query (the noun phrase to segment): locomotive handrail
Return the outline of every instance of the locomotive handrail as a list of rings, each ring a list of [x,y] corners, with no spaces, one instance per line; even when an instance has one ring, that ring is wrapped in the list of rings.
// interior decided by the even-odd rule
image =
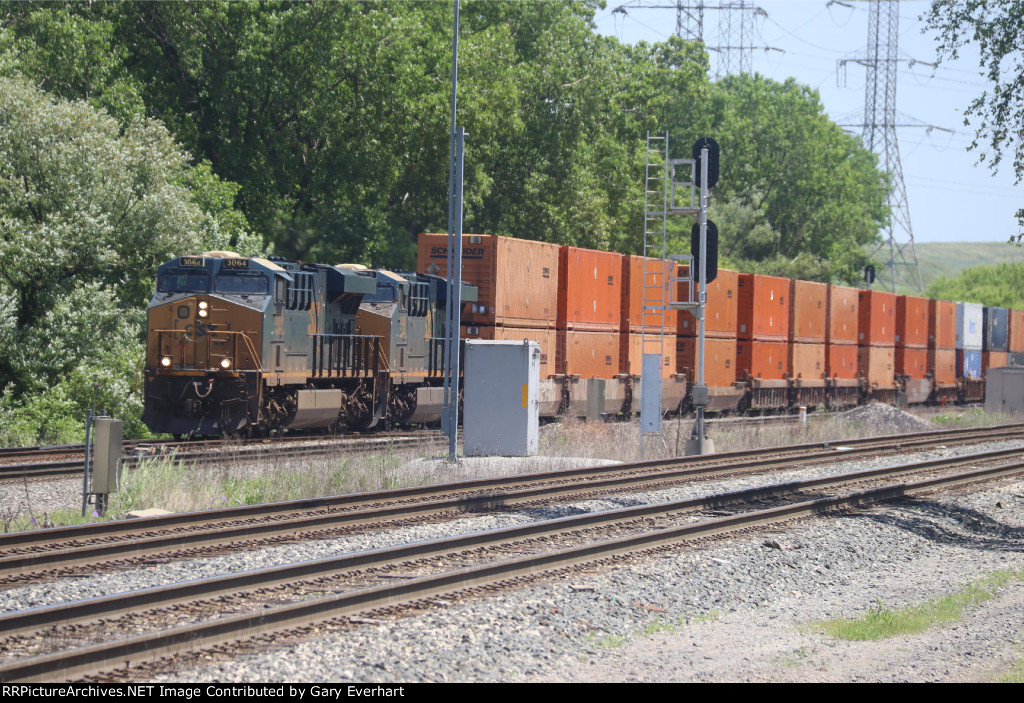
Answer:
[[[446,337],[431,337],[427,339],[428,345],[428,375],[433,376],[441,376],[444,374]],[[465,360],[465,338],[460,338],[460,358]]]
[[[203,335],[211,341],[217,341],[216,338],[222,335],[232,340],[232,352],[231,359],[233,367],[229,370],[236,371],[241,370],[263,372],[261,358],[249,334],[243,331],[223,330],[210,330]],[[152,331],[157,334],[157,356],[161,355],[163,351],[163,339],[164,333],[182,337],[187,341],[196,345],[201,338],[192,338],[187,329],[157,329]],[[238,363],[238,340],[240,336],[251,358],[255,363],[255,368],[242,368]],[[206,363],[206,370],[219,370],[212,365],[212,351],[207,344],[205,363]],[[175,359],[172,353],[172,368],[183,368],[182,358]]]
[[[317,377],[336,377],[352,376],[377,370],[386,370],[386,366],[381,366],[381,360],[386,363],[378,335],[353,335],[316,333],[309,335],[312,342],[312,376]]]

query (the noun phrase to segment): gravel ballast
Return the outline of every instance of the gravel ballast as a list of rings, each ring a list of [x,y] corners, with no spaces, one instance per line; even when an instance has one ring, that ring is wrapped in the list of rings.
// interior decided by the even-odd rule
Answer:
[[[970,493],[937,495],[834,517],[797,522],[779,529],[599,566],[492,597],[453,602],[439,600],[423,613],[318,634],[317,639],[155,678],[161,681],[336,681],[378,683],[439,681],[980,681],[996,679],[1024,654],[1024,634],[1020,628],[1024,585],[1013,581],[995,598],[969,610],[959,621],[920,634],[867,643],[839,642],[805,627],[807,623],[825,618],[861,616],[880,601],[893,608],[941,597],[996,570],[1024,570],[1024,481],[1003,481]],[[848,472],[897,462],[883,458],[838,463],[767,476],[742,478],[545,509],[468,518],[454,522],[172,563],[0,591],[0,610],[8,611],[182,580],[577,513],[728,490],[806,476]],[[999,441],[979,447],[940,449],[899,458],[901,462],[1024,444]]]
[[[158,680],[238,682],[256,680],[351,681],[355,682],[478,681],[980,681],[994,679],[1021,656],[1020,606],[1024,603],[1024,584],[1015,583],[956,622],[921,634],[868,643],[839,642],[801,627],[818,619],[861,616],[879,601],[892,608],[941,597],[996,570],[1024,570],[1024,484],[1015,481],[969,495],[924,499],[829,519],[805,521],[771,533],[593,569],[514,592],[450,605],[440,601],[430,612],[318,637],[269,654],[245,656]]]

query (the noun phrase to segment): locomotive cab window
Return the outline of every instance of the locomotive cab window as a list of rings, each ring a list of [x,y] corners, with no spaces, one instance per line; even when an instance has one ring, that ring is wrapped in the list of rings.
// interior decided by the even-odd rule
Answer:
[[[266,295],[268,287],[266,278],[260,275],[232,273],[220,273],[215,278],[215,287],[217,292],[223,293],[244,295],[249,294]]]
[[[390,283],[378,281],[377,287],[374,293],[363,296],[363,302],[384,303],[395,302],[396,298],[396,292],[394,286]]]
[[[158,282],[158,291],[172,293],[189,292],[198,292],[205,293],[209,292],[210,278],[207,273],[187,272],[177,272],[171,271],[160,274]]]

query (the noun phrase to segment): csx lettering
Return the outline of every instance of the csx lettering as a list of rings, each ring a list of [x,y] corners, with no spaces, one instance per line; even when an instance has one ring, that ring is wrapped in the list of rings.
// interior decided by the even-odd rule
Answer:
[[[185,331],[187,335],[196,338],[201,338],[206,336],[208,332],[211,333],[216,332],[218,325],[216,324],[209,324],[200,322],[194,327],[190,324],[186,326]]]

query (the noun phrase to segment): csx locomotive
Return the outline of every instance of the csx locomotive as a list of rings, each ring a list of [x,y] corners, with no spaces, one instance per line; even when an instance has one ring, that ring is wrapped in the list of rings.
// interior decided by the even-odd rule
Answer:
[[[143,420],[152,431],[177,435],[254,434],[289,428],[367,429],[391,423],[439,420],[443,393],[445,279],[427,274],[400,274],[350,265],[337,266],[292,262],[277,258],[242,257],[230,252],[208,252],[202,255],[178,257],[158,267],[156,289],[149,306]],[[462,301],[476,301],[476,288],[463,283]]]

